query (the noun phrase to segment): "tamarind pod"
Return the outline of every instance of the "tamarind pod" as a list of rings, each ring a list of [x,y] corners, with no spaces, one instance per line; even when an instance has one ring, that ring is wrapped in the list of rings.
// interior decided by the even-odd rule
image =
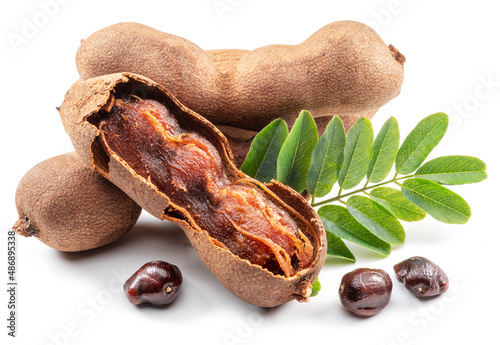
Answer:
[[[160,85],[145,77],[129,73],[119,73],[76,82],[68,92],[60,109],[61,118],[76,150],[87,163],[116,185],[147,211],[158,218],[172,221],[182,228],[203,262],[227,289],[247,303],[265,307],[277,306],[291,300],[307,301],[312,291],[312,284],[318,275],[326,256],[326,235],[318,215],[302,197],[290,188],[276,181],[263,185],[245,175],[235,167],[226,138],[216,127],[203,117],[184,106],[176,98]],[[170,135],[171,147],[183,147],[182,140],[191,140],[188,136],[199,136],[204,139],[198,146],[211,145],[214,151],[205,151],[217,156],[218,168],[231,183],[222,187],[215,195],[231,194],[237,197],[240,189],[254,191],[250,194],[261,195],[270,219],[279,214],[282,219],[292,219],[299,234],[293,241],[302,241],[306,254],[296,248],[296,258],[310,255],[310,260],[304,260],[304,267],[301,260],[295,259],[296,264],[275,269],[264,267],[234,253],[210,233],[188,209],[196,204],[184,206],[156,183],[157,173],[151,169],[149,177],[142,175],[123,155],[117,154],[108,141],[114,135],[105,132],[109,117],[123,102],[127,95],[131,98],[152,100],[165,106],[183,131],[179,136]],[[173,163],[167,159],[161,159],[167,169]],[[253,230],[248,222],[242,231]],[[159,124],[149,118],[151,126]],[[228,200],[223,198],[217,201],[223,204]],[[239,188],[230,189],[234,185]]]

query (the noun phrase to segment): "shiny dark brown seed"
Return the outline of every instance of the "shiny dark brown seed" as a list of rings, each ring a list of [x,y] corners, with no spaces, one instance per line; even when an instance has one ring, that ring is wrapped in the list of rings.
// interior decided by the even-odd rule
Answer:
[[[449,282],[448,278],[442,269],[437,265],[431,261],[423,257],[416,256],[405,260],[395,265],[394,268],[398,281],[404,284],[405,287],[414,295],[418,297],[430,297],[444,293],[449,288]]]
[[[163,261],[152,261],[145,264],[126,281],[124,285],[124,290],[130,302],[135,305],[143,304],[166,305],[172,303],[177,296],[182,283],[182,275],[178,267]]]
[[[340,299],[345,308],[357,315],[364,316],[371,316],[376,314],[386,307],[390,300],[392,289],[392,281],[390,277],[385,271],[377,269],[360,268],[348,273],[343,276],[339,290]]]

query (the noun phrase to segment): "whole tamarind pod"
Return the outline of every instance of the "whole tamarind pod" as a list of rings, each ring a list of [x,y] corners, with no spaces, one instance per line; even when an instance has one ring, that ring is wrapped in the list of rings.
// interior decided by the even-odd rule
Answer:
[[[76,67],[82,79],[118,72],[130,72],[146,76],[169,90],[180,102],[216,125],[230,140],[237,162],[241,162],[249,148],[251,140],[259,131],[277,117],[281,117],[291,126],[301,110],[309,110],[316,119],[327,117],[322,123],[326,124],[328,119],[337,114],[343,119],[346,130],[361,116],[372,117],[378,109],[400,93],[403,80],[405,58],[395,47],[386,45],[378,34],[368,26],[354,21],[339,21],[324,26],[302,43],[295,45],[269,45],[250,51],[236,49],[205,51],[186,39],[136,23],[118,23],[95,32],[82,42],[76,55]]]
[[[129,73],[104,76],[76,82],[66,95],[60,111],[64,126],[78,152],[86,162],[124,191],[142,207],[156,217],[172,221],[182,228],[201,259],[225,287],[238,297],[251,304],[266,307],[276,306],[291,300],[307,301],[312,291],[312,285],[324,262],[326,254],[326,235],[318,215],[300,195],[287,186],[275,181],[264,185],[240,172],[234,165],[229,147],[223,134],[207,120],[184,106],[160,85],[147,78]]]
[[[19,183],[16,192],[16,205],[19,217],[13,228],[18,234],[28,237],[33,236],[54,249],[67,252],[74,252],[87,250],[99,247],[115,241],[129,231],[135,224],[141,212],[141,208],[123,192],[83,162],[75,152],[70,152],[46,160],[36,165],[25,174]]]

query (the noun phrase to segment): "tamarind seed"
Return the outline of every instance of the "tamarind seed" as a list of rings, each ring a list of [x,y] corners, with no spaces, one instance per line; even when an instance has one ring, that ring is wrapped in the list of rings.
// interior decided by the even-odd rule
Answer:
[[[384,271],[379,269],[360,268],[348,273],[343,276],[339,290],[339,294],[341,302],[348,311],[360,316],[371,316],[376,314],[386,307],[390,300],[392,289],[392,281],[388,274]]]
[[[130,302],[135,305],[145,304],[162,305],[166,305],[172,303],[176,298],[179,292],[183,280],[181,272],[177,266],[163,261],[158,260],[146,263],[138,270],[124,283],[123,287],[127,297]]]
[[[394,266],[394,270],[398,281],[402,283],[413,295],[420,298],[423,297],[429,297],[445,293],[449,286],[449,281],[447,276],[441,268],[431,261],[423,257],[418,256],[414,256],[399,263]]]

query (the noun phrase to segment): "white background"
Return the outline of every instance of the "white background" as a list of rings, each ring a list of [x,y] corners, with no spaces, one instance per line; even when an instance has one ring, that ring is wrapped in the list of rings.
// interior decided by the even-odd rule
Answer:
[[[2,2],[1,22],[1,150],[0,285],[0,330],[3,344],[86,344],[110,342],[121,344],[199,342],[207,344],[264,344],[273,341],[288,343],[413,344],[491,343],[498,333],[498,322],[493,321],[499,308],[498,247],[500,229],[498,225],[499,141],[498,137],[500,88],[499,12],[492,1],[369,0],[361,1],[290,1],[239,0],[169,1],[25,0]],[[80,41],[102,27],[121,21],[135,21],[187,38],[205,49],[232,48],[252,49],[272,43],[298,44],[327,23],[345,19],[357,20],[368,24],[378,31],[386,43],[392,43],[407,57],[402,93],[378,112],[373,121],[376,133],[389,116],[397,117],[403,138],[423,117],[442,110],[450,115],[450,127],[444,140],[429,157],[461,153],[478,157],[487,162],[489,179],[479,184],[452,188],[469,202],[473,215],[466,225],[445,225],[429,217],[419,223],[406,223],[407,241],[387,258],[382,258],[362,248],[348,244],[359,260],[354,264],[329,258],[320,275],[322,291],[306,305],[294,302],[269,310],[245,304],[227,291],[203,265],[180,229],[143,213],[136,227],[118,242],[103,248],[83,253],[66,254],[55,251],[33,238],[18,238],[17,267],[17,338],[7,337],[7,256],[6,233],[17,218],[14,202],[15,187],[24,173],[41,160],[73,150],[56,112],[68,88],[78,77],[73,59]],[[166,260],[179,266],[184,276],[183,291],[169,308],[136,307],[129,304],[121,290],[122,282],[145,262],[156,259]],[[358,318],[345,311],[339,301],[337,292],[342,275],[358,267],[383,268],[393,277],[394,285],[391,303],[379,314],[370,318]],[[452,287],[444,296],[424,301],[414,298],[395,280],[392,265],[412,255],[426,256],[440,265],[450,277]],[[222,13],[213,6],[218,2],[229,6]],[[11,37],[22,37],[22,43],[13,44]],[[27,25],[35,25],[36,30],[26,31]]]

